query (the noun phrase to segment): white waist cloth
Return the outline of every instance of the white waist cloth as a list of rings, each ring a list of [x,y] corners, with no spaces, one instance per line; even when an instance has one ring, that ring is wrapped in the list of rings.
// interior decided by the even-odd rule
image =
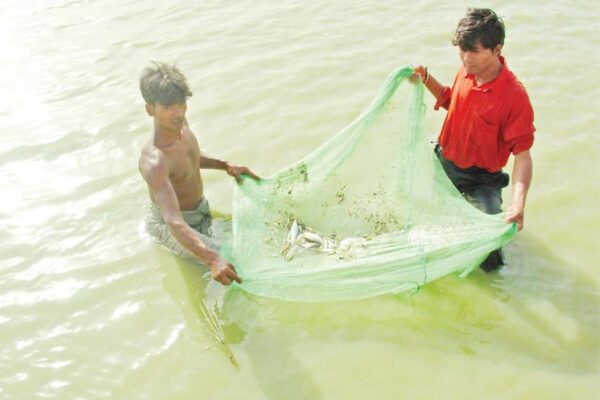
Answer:
[[[159,208],[156,204],[152,203],[150,212],[146,218],[145,223],[147,233],[157,242],[173,253],[192,261],[200,263],[197,257],[192,253],[181,245],[171,233],[162,216]],[[210,248],[218,252],[220,246],[212,237],[211,227],[212,221],[209,204],[207,200],[203,198],[194,210],[181,210],[182,215],[187,224],[192,228],[197,236]]]

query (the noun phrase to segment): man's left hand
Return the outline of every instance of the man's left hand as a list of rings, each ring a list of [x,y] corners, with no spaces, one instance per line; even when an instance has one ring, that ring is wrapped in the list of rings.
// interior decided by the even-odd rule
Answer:
[[[227,174],[235,178],[238,184],[242,183],[241,175],[246,175],[256,180],[262,179],[248,168],[243,166],[228,165],[227,169],[226,170]]]
[[[515,222],[517,223],[518,229],[520,232],[523,228],[524,220],[524,210],[511,206],[510,205],[506,211],[504,218],[504,221],[508,224]]]

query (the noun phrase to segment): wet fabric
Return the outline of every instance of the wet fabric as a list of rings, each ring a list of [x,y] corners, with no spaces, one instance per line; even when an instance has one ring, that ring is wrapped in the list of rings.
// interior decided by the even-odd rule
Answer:
[[[234,185],[232,239],[221,247],[223,256],[233,263],[244,281],[240,288],[257,295],[293,301],[318,301],[355,299],[414,290],[448,274],[466,275],[478,266],[491,251],[501,247],[516,234],[516,226],[504,224],[502,215],[488,215],[469,204],[448,178],[423,133],[424,111],[423,84],[409,84],[412,67],[397,69],[389,76],[373,102],[349,125],[303,159],[275,174],[258,182],[247,178],[242,185]],[[331,241],[333,252],[324,252],[317,248],[304,248],[290,257],[285,256],[294,222],[324,240]]]
[[[501,170],[495,173],[491,173],[481,168],[473,167],[462,169],[443,157],[440,144],[437,144],[434,150],[444,170],[453,184],[463,195],[467,201],[475,207],[487,214],[498,214],[502,212],[501,206],[502,202],[501,190],[509,184],[509,175]],[[501,268],[506,263],[502,249],[497,249],[490,253],[488,257],[483,261],[480,267],[487,272],[493,271]]]
[[[159,208],[156,204],[152,203],[149,214],[147,216],[145,222],[146,231],[156,242],[175,254],[189,260],[201,264],[195,255],[183,247],[171,233],[162,216]],[[204,197],[194,210],[181,210],[183,218],[190,227],[193,228],[197,236],[209,247],[214,250],[218,251],[220,246],[212,237],[211,224],[212,226],[212,218],[208,201]]]

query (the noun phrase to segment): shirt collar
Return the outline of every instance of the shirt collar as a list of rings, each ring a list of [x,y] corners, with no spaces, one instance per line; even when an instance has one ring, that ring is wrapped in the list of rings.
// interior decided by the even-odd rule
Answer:
[[[467,74],[466,69],[464,69],[464,77],[473,81],[473,87],[472,89],[480,91],[485,92],[498,89],[506,79],[508,76],[508,70],[504,56],[499,55],[499,59],[502,65],[502,70],[501,68],[499,75],[495,79],[480,86],[476,85],[474,74]]]

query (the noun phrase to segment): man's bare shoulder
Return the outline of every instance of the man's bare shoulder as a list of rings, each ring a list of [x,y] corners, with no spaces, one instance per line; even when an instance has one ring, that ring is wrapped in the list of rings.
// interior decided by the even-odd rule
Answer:
[[[189,125],[186,120],[185,125],[183,131],[182,131],[190,142],[190,143],[196,147],[199,145],[197,138],[193,132],[192,131]]]
[[[168,173],[167,158],[162,150],[155,146],[152,141],[148,141],[142,148],[139,163],[139,170],[145,180],[150,184],[151,182],[164,177],[168,177]]]

